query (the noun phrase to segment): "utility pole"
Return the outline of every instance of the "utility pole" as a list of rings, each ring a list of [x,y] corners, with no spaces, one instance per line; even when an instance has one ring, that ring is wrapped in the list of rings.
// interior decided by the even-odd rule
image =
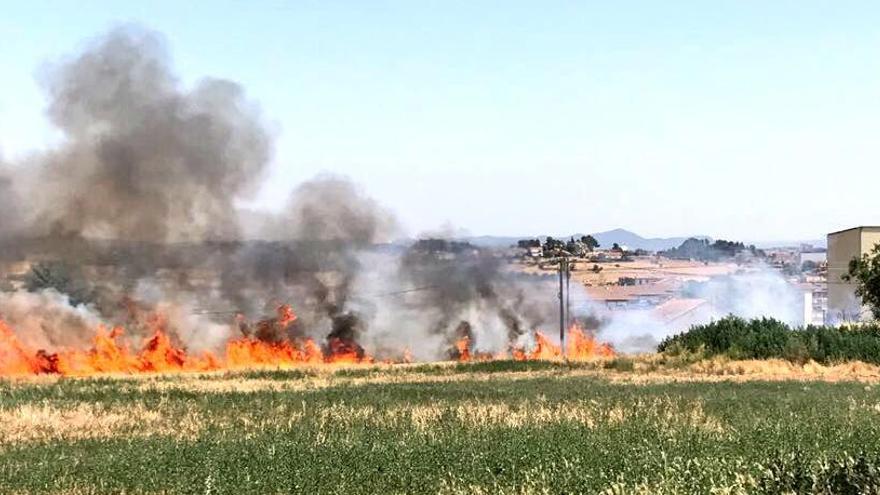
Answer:
[[[570,290],[571,268],[571,263],[566,259],[566,302],[565,306],[566,318],[566,329],[570,328],[572,323],[571,324],[570,301]]]
[[[563,257],[559,262],[558,272],[559,276],[559,288],[558,293],[560,316],[559,322],[560,340],[560,347],[563,358],[567,358],[566,354],[565,339],[566,326],[568,319],[569,304],[570,300],[569,295],[570,266],[567,258]]]

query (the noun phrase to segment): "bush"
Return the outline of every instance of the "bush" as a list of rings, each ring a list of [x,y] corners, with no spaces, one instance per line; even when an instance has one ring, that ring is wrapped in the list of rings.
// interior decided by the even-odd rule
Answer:
[[[782,358],[797,362],[815,361],[825,363],[859,360],[880,365],[880,327],[873,325],[849,327],[808,326],[804,328],[793,328],[777,320],[770,318],[747,320],[738,317],[730,316],[717,321],[692,327],[686,332],[665,339],[657,350],[671,354],[698,353],[707,356],[724,355],[732,359],[757,359]]]

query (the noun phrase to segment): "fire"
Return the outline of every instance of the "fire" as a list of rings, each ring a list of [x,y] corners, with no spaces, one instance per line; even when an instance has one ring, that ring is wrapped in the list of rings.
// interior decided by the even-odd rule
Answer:
[[[590,333],[577,325],[573,325],[569,330],[566,342],[566,358],[574,360],[583,360],[598,357],[613,357],[615,353],[610,344],[600,342]]]
[[[21,341],[7,324],[0,320],[0,376],[13,376],[43,374],[57,374],[67,376],[85,376],[101,374],[170,373],[259,368],[287,368],[325,363],[371,363],[375,362],[356,342],[335,338],[329,340],[325,350],[313,340],[272,342],[246,337],[229,341],[223,354],[217,355],[210,353],[192,354],[174,343],[167,330],[166,321],[160,317],[153,317],[150,322],[153,329],[152,334],[142,342],[139,350],[133,350],[123,342],[124,332],[122,328],[97,328],[89,350],[65,350],[55,353],[32,349]],[[456,359],[461,362],[500,359],[529,360],[554,360],[561,359],[582,360],[615,355],[610,345],[598,342],[591,333],[575,325],[570,328],[567,334],[564,357],[559,345],[540,332],[535,333],[535,346],[530,350],[515,348],[508,353],[492,354],[472,351],[472,337],[464,336],[455,342]],[[285,305],[278,310],[278,324],[289,325],[297,316]],[[408,350],[404,350],[403,363],[412,360]]]
[[[98,328],[93,338],[91,348],[87,350],[65,350],[51,354],[41,350],[35,351],[23,343],[6,323],[0,320],[0,376],[44,374],[58,374],[68,376],[84,376],[112,373],[129,374],[190,372],[268,367],[285,368],[307,364],[330,363],[369,363],[374,361],[357,344],[331,338],[326,354],[313,339],[305,339],[300,343],[288,342],[267,342],[248,337],[229,341],[222,356],[209,353],[191,354],[174,343],[168,333],[165,319],[157,316],[150,319],[153,331],[151,336],[143,341],[140,350],[134,351],[122,342],[123,328]],[[278,308],[278,324],[285,325],[292,323],[297,317],[287,305]]]
[[[560,346],[552,341],[540,331],[535,333],[536,346],[529,352],[519,349],[514,349],[511,356],[516,360],[554,360],[563,358],[576,361],[594,359],[598,357],[611,357],[615,354],[613,349],[609,344],[599,342],[590,332],[575,324],[570,327],[566,336],[564,357]]]
[[[456,348],[458,361],[463,362],[470,361],[471,357],[470,352],[470,337],[464,337],[456,341],[455,346]]]
[[[503,352],[495,355],[481,352],[475,352],[472,348],[473,343],[470,337],[465,336],[455,342],[456,357],[459,362],[496,360],[511,359],[519,361],[534,360],[556,360],[565,359],[579,361],[608,357],[613,357],[615,354],[612,346],[606,343],[599,342],[589,331],[576,324],[570,327],[566,336],[564,357],[559,345],[554,342],[547,336],[539,331],[535,332],[535,346],[530,350],[515,347],[510,350],[509,354]]]

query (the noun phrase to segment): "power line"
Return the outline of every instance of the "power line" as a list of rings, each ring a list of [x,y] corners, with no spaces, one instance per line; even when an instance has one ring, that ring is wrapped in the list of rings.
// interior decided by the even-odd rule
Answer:
[[[397,291],[373,294],[361,294],[363,295],[353,294],[352,297],[374,298],[383,297],[388,297],[429,290],[438,288],[438,286],[424,286],[420,287],[410,288]],[[236,309],[230,310],[212,310],[194,311],[190,314],[197,315],[221,315],[242,313],[243,311]]]

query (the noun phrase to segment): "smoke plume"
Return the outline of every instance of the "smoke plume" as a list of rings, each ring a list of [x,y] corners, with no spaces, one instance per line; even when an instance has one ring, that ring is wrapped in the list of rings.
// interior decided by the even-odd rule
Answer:
[[[17,192],[14,187],[12,171],[0,161],[0,242],[18,233],[21,228],[21,219],[22,211],[20,205],[20,200]]]
[[[183,88],[172,71],[162,41],[156,34],[129,27],[115,30],[91,43],[83,53],[48,70],[44,85],[50,100],[47,116],[64,135],[64,144],[42,156],[32,173],[41,193],[33,196],[36,221],[33,234],[41,235],[77,236],[158,242],[237,238],[235,202],[256,188],[271,155],[271,140],[255,105],[246,100],[242,89],[234,82],[218,79],[204,79],[191,90]]]
[[[501,351],[553,317],[554,302],[532,294],[553,294],[507,272],[502,258],[466,244],[437,239],[420,242],[408,248],[386,244],[400,230],[393,214],[345,178],[326,175],[296,186],[280,213],[260,215],[259,227],[239,224],[244,215],[236,206],[260,185],[272,154],[272,138],[258,108],[233,81],[207,78],[188,89],[176,78],[160,35],[129,25],[91,41],[82,52],[51,66],[42,82],[49,98],[48,117],[64,136],[60,144],[13,167],[0,167],[0,239],[17,239],[17,247],[35,262],[23,285],[0,298],[0,315],[33,335],[37,344],[49,348],[83,343],[97,322],[124,326],[129,334],[142,336],[157,326],[190,349],[208,349],[242,335],[274,343],[311,337],[334,353],[363,355],[366,345],[375,354],[400,352],[404,346],[423,358],[444,357],[456,339],[466,336],[486,350]],[[297,313],[295,319],[284,304],[291,304]]]
[[[741,274],[718,276],[703,282],[692,282],[683,288],[681,296],[693,300],[703,301],[702,305],[687,315],[672,321],[663,320],[651,310],[604,311],[594,305],[591,310],[602,316],[601,337],[623,352],[653,352],[664,338],[687,330],[692,325],[704,324],[731,315],[748,319],[766,317],[774,318],[789,324],[797,326],[809,323],[804,321],[804,294],[791,284],[778,272],[766,266],[760,266],[752,270]]]

